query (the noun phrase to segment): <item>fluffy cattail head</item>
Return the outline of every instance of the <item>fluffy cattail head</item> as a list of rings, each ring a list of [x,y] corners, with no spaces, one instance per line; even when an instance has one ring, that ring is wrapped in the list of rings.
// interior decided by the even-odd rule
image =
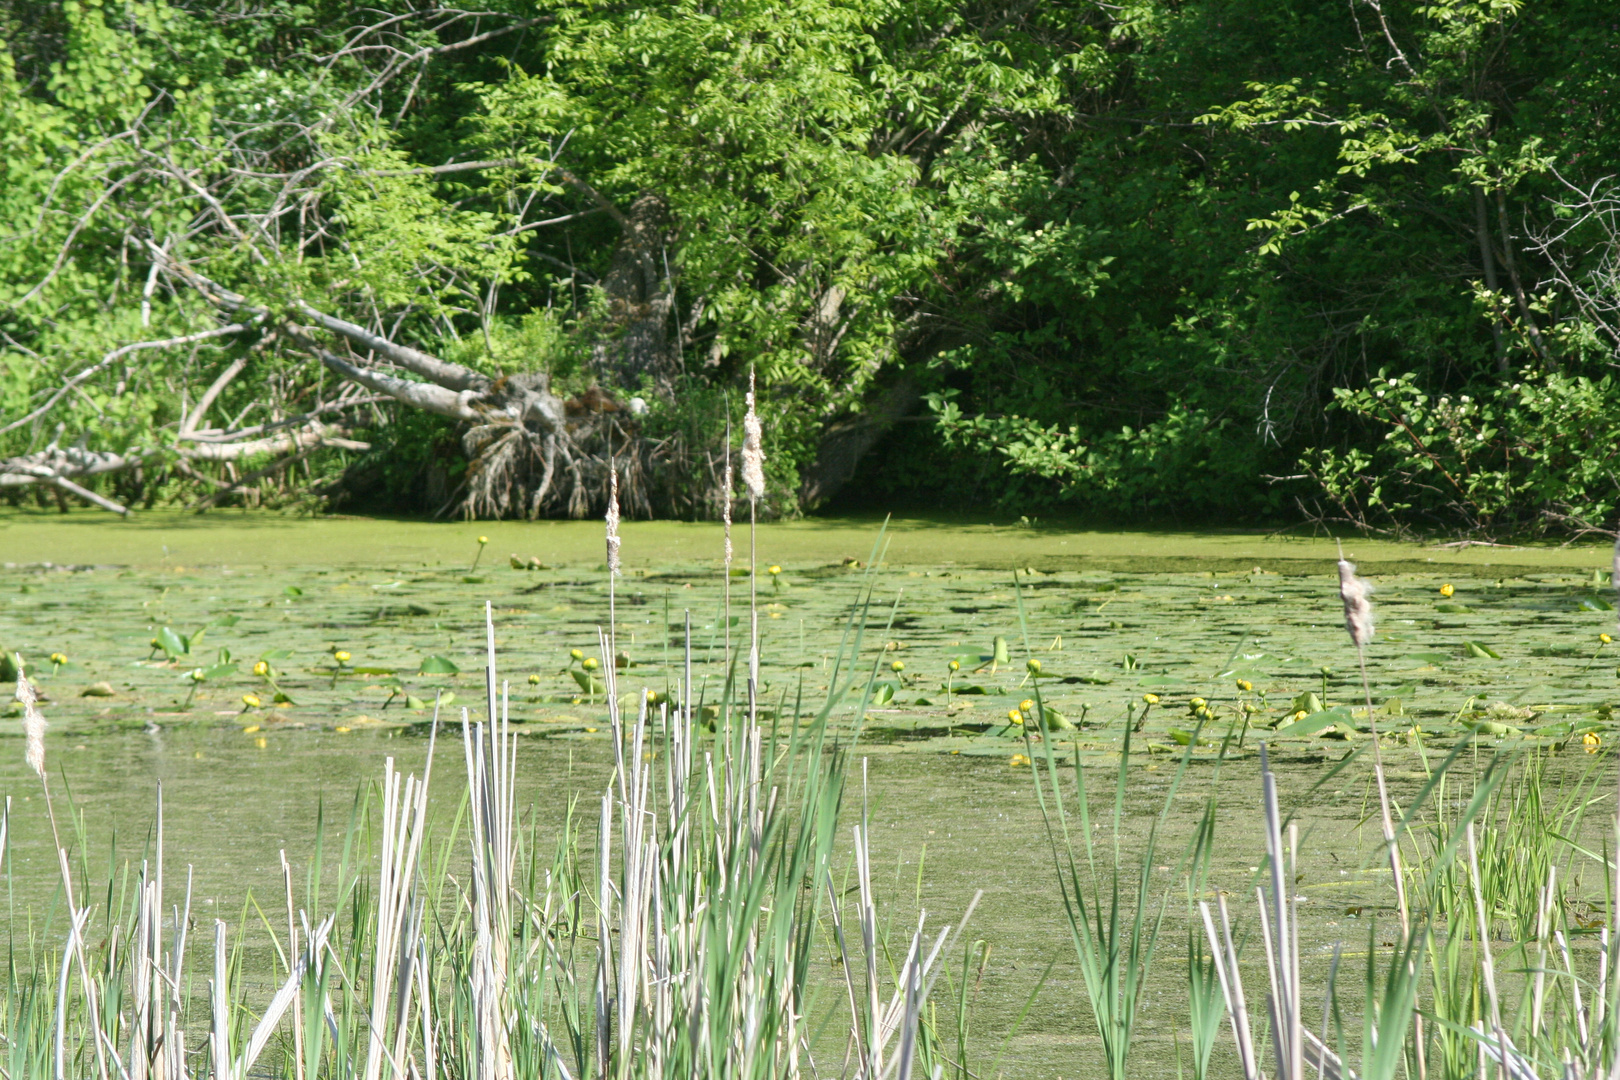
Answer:
[[[619,525],[620,521],[619,505],[617,495],[618,485],[616,468],[610,468],[610,496],[606,516],[606,541],[607,563],[610,574],[619,576],[621,572]]]
[[[1620,590],[1620,539],[1617,539],[1613,557],[1613,571],[1611,577],[1611,584],[1616,590]]]
[[[1337,563],[1340,593],[1344,606],[1345,624],[1353,642],[1359,647],[1364,647],[1372,641],[1374,633],[1373,615],[1369,597],[1373,590],[1371,583],[1356,576],[1356,566],[1341,557]]]
[[[734,486],[733,469],[729,439],[729,427],[723,481],[722,511],[724,527],[724,561],[729,568],[734,555],[731,537],[732,515],[732,495]]]
[[[762,447],[762,426],[757,414],[752,372],[750,378],[750,389],[746,397],[747,409],[744,420],[743,467],[743,480],[751,499],[758,501],[765,495],[765,479],[762,467],[765,459]]]
[[[45,778],[45,759],[44,736],[47,724],[38,707],[36,691],[25,675],[19,672],[15,693],[15,698],[24,705],[25,761],[43,781]]]

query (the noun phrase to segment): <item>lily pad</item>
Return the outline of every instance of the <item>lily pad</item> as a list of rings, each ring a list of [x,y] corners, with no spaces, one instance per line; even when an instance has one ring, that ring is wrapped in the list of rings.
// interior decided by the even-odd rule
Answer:
[[[460,670],[458,666],[450,660],[442,656],[436,655],[428,655],[423,658],[419,666],[418,673],[424,675],[459,674]]]

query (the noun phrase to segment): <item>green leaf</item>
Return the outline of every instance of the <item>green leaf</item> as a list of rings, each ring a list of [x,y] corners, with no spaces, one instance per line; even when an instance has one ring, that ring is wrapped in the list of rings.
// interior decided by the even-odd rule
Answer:
[[[418,673],[423,675],[460,674],[460,668],[450,660],[442,656],[436,655],[428,655],[423,658],[419,666]]]
[[[190,644],[189,640],[176,633],[169,627],[165,626],[159,629],[156,638],[159,646],[171,659],[188,654],[190,650]]]
[[[894,684],[887,682],[882,682],[873,687],[868,703],[873,706],[879,706],[888,704],[893,701],[895,690]]]
[[[1307,737],[1332,727],[1341,720],[1341,713],[1325,709],[1296,722],[1279,726],[1275,731],[1276,735],[1282,737]]]
[[[205,681],[214,680],[226,677],[235,673],[238,666],[235,662],[215,663],[201,670]]]
[[[1309,714],[1315,714],[1323,712],[1325,707],[1316,693],[1311,691],[1300,693],[1293,701],[1292,705],[1293,711],[1303,711]]]
[[[606,687],[603,681],[582,670],[572,669],[569,673],[580,687],[583,692],[594,695],[602,695],[606,693]]]
[[[1464,649],[1468,656],[1475,658],[1490,659],[1501,659],[1501,655],[1490,647],[1478,642],[1470,640],[1464,642]]]
[[[348,669],[353,673],[359,675],[381,675],[390,676],[396,674],[396,669],[391,667],[365,666],[355,667]]]
[[[303,596],[303,590],[296,586],[289,585],[285,587],[283,591],[284,595],[290,598],[297,598]]]
[[[1435,606],[1435,610],[1440,613],[1449,614],[1469,614],[1473,610],[1465,605],[1453,603],[1442,603]]]

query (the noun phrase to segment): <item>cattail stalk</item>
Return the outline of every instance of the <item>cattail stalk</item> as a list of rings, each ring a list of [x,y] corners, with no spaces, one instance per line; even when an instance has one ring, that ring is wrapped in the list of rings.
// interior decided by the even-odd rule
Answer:
[[[734,552],[731,534],[732,526],[732,503],[734,486],[733,467],[731,448],[732,431],[728,406],[725,443],[725,461],[723,473],[722,510],[724,537],[724,569],[723,592],[724,651],[726,670],[730,670],[731,644],[730,621],[730,583]]]
[[[1381,756],[1380,736],[1375,721],[1366,661],[1366,647],[1374,638],[1374,622],[1370,597],[1373,591],[1371,583],[1357,576],[1355,565],[1344,559],[1341,545],[1337,565],[1340,595],[1343,603],[1346,629],[1356,647],[1369,728],[1373,742],[1375,775],[1380,805],[1382,829],[1395,888],[1399,915],[1404,937],[1409,941],[1411,936],[1411,924],[1399,846],[1396,836]],[[1417,1080],[1427,1080],[1421,1016],[1414,1016],[1417,1065]]]
[[[611,667],[616,664],[616,610],[615,580],[621,573],[621,539],[619,535],[620,515],[618,497],[618,485],[616,464],[610,460],[610,485],[608,505],[605,517],[606,539],[606,559],[609,575],[610,624],[609,629],[609,654],[604,660]]]
[[[749,710],[750,724],[756,723],[756,699],[759,675],[759,636],[757,594],[757,506],[765,491],[763,468],[762,425],[756,411],[755,375],[751,369],[749,390],[746,399],[747,408],[744,421],[743,480],[749,494],[750,526],[750,565],[749,569],[750,597]]]

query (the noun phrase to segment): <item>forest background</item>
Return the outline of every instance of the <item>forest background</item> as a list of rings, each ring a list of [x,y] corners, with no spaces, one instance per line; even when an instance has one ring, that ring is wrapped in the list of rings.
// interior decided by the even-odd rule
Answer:
[[[280,0],[0,0],[0,498],[129,507],[247,505],[481,517],[598,513],[613,469],[637,515],[719,517],[751,377],[765,421],[769,512],[917,504],[1122,521],[1341,523],[1388,531],[1572,535],[1613,529],[1620,514],[1620,186],[1620,7],[1604,0],[1128,0],[1124,1],[828,0],[501,0],[475,8]]]

